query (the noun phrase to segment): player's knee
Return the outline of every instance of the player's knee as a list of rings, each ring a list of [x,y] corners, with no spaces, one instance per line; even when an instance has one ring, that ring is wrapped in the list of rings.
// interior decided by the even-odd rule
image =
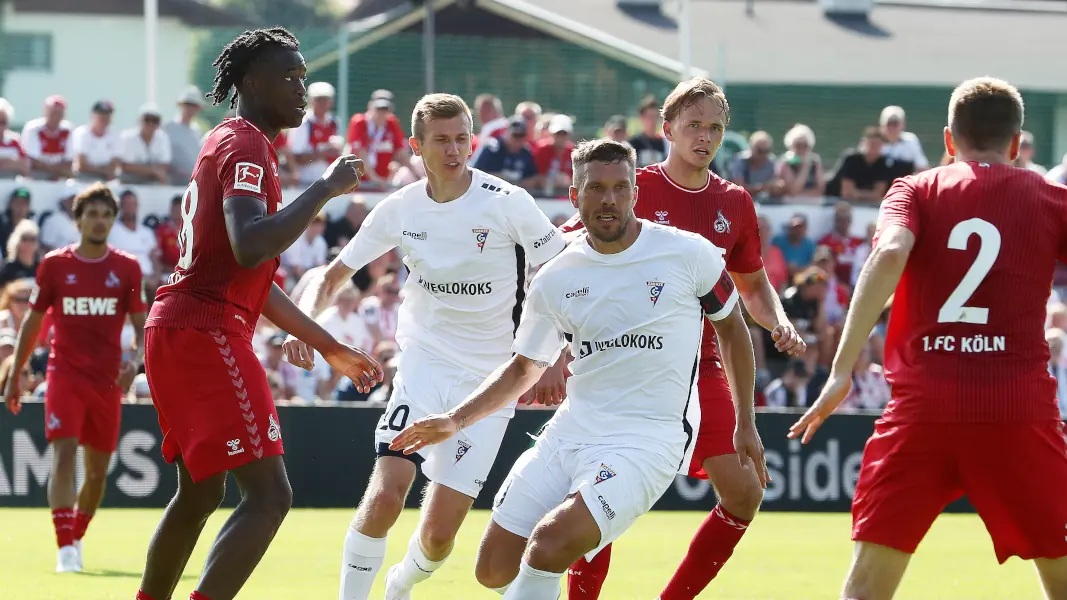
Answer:
[[[572,562],[595,547],[596,542],[587,540],[575,532],[567,531],[561,524],[551,523],[539,525],[532,535],[527,552],[527,560],[534,568],[556,572],[566,569]]]
[[[739,518],[750,519],[756,514],[762,502],[764,495],[763,490],[755,476],[746,477],[727,485],[722,486],[719,491],[720,497],[720,502],[727,511]]]
[[[291,486],[287,479],[283,477],[260,489],[255,496],[246,496],[245,500],[253,502],[260,513],[271,520],[280,524],[290,510],[292,505],[293,495]]]
[[[455,536],[455,529],[447,524],[443,525],[437,523],[423,522],[420,531],[420,541],[422,545],[424,553],[430,556],[439,556],[448,554],[454,542]]]
[[[395,521],[403,510],[408,490],[408,486],[383,482],[380,486],[368,491],[368,495],[364,498],[361,508],[366,515],[367,520],[374,521]]]
[[[506,565],[498,558],[494,560],[494,555],[487,552],[480,552],[477,559],[475,571],[476,579],[483,587],[493,590],[501,588],[511,583],[518,574],[518,564],[512,565]]]
[[[196,485],[180,486],[174,501],[174,506],[194,520],[203,520],[215,512],[222,503],[225,496],[224,478],[221,484],[216,484],[212,481]]]
[[[54,472],[62,475],[73,474],[76,468],[77,456],[77,442],[73,443],[56,443],[53,447],[53,463],[52,467]]]

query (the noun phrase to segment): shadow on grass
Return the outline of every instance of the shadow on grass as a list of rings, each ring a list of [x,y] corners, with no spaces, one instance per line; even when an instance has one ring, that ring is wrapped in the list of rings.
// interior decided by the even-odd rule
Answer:
[[[86,570],[81,572],[80,576],[122,578],[121,577],[140,579],[142,575],[142,572],[125,571],[103,569],[99,570]],[[183,574],[180,579],[181,581],[192,580],[198,580],[199,574],[191,574]]]

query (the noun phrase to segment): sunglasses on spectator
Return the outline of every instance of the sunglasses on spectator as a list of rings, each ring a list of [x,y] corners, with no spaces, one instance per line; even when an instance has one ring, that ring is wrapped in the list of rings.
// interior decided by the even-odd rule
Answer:
[[[30,302],[29,296],[19,296],[17,297],[12,297],[12,302],[19,304],[26,304]]]
[[[161,121],[162,120],[156,117],[143,117],[143,122],[146,124],[159,125]]]
[[[398,295],[399,293],[399,288],[385,288],[385,292],[392,295]]]
[[[38,237],[34,236],[23,236],[21,237],[20,238],[20,242],[36,242],[38,241]]]

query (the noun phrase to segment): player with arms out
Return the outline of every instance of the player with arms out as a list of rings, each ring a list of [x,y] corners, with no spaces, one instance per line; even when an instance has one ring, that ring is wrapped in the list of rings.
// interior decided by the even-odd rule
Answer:
[[[481,543],[475,570],[479,582],[511,600],[557,600],[563,573],[580,555],[592,556],[623,533],[661,497],[693,451],[700,413],[694,395],[701,338],[701,313],[711,320],[721,340],[725,367],[743,413],[752,419],[755,366],[750,336],[737,301],[738,296],[718,248],[701,236],[638,219],[632,210],[637,198],[634,149],[613,140],[584,141],[573,153],[574,183],[569,196],[587,225],[586,233],[541,269],[533,279],[513,348],[515,355],[499,367],[457,409],[416,421],[392,443],[393,450],[418,451],[458,436],[530,388],[557,359],[569,333],[574,356],[567,399],[540,434],[535,445],[516,462],[497,495],[492,518]],[[767,479],[763,450],[757,439],[741,459],[751,462],[761,484]]]
[[[395,247],[401,248],[409,273],[395,337],[402,350],[393,392],[374,437],[378,456],[371,478],[345,538],[340,581],[339,600],[366,600],[385,556],[387,534],[400,515],[419,467],[430,482],[424,497],[421,523],[410,539],[406,556],[386,573],[386,599],[407,600],[414,585],[430,577],[450,555],[456,535],[490,471],[516,404],[508,404],[449,443],[409,455],[390,450],[389,443],[407,424],[419,418],[454,408],[509,356],[524,296],[526,264],[541,265],[564,249],[563,237],[524,189],[467,166],[471,153],[472,115],[460,96],[432,93],[422,98],[413,110],[409,143],[414,154],[422,157],[428,177],[396,191],[375,206],[353,238],[320,277],[312,281],[299,302],[302,309],[316,315],[356,271]],[[311,354],[305,344],[289,338],[285,349],[293,363],[309,362]],[[549,404],[563,393],[552,388],[540,397]]]
[[[179,486],[152,538],[138,600],[170,599],[205,524],[224,498],[226,475],[231,472],[241,490],[241,500],[213,544],[196,590],[190,597],[195,600],[232,600],[261,559],[291,505],[291,490],[284,466],[281,430],[265,373],[252,348],[251,335],[261,314],[284,330],[307,341],[334,368],[366,390],[382,379],[381,368],[362,352],[339,343],[301,312],[273,281],[280,254],[297,239],[330,198],[349,192],[358,185],[361,165],[354,156],[342,156],[329,166],[323,176],[283,209],[276,154],[271,143],[283,128],[299,126],[304,116],[306,68],[295,38],[281,27],[244,32],[226,46],[214,64],[218,68],[211,96],[216,104],[226,101],[235,89],[236,118],[226,120],[208,134],[182,202],[182,227],[179,233],[179,262],[170,282],[160,287],[146,323],[146,372],[163,435],[162,450],[166,460],[177,464]]]
[[[719,148],[730,119],[730,108],[722,89],[711,81],[699,77],[679,83],[665,100],[662,111],[664,134],[670,146],[666,161],[637,170],[636,180],[642,199],[633,209],[638,217],[699,234],[721,249],[726,265],[748,313],[771,333],[778,351],[801,356],[807,348],[788,319],[763,267],[757,219],[752,199],[746,190],[715,175],[708,169]],[[703,336],[698,385],[701,420],[692,462],[681,469],[683,474],[711,481],[720,501],[698,529],[680,566],[660,596],[661,600],[692,600],[708,585],[729,558],[757,512],[764,494],[754,467],[738,460],[737,453],[760,443],[754,422],[735,404],[719,358],[714,328],[706,323]],[[610,547],[597,555],[595,562],[578,561],[569,572],[568,597],[572,600],[597,600],[609,569]],[[563,228],[565,232],[582,227],[579,213]],[[553,378],[563,368],[562,361],[549,371]]]
[[[943,142],[956,162],[896,180],[882,203],[873,249],[860,275],[828,381],[818,400],[791,429],[789,436],[807,442],[850,391],[852,368],[889,297],[894,296],[885,345],[885,373],[893,395],[865,448],[852,506],[855,553],[842,595],[846,599],[885,600],[892,598],[919,543],[945,506],[965,494],[985,523],[1000,564],[1012,556],[1034,560],[1048,599],[1067,600],[1067,445],[1056,402],[1056,382],[1047,371],[1049,352],[1044,335],[1046,306],[1057,260],[1067,260],[1067,188],[1012,165],[1019,152],[1025,106],[1017,89],[1002,80],[985,77],[963,82],[951,95]]]
[[[107,239],[119,208],[116,199],[106,185],[97,183],[76,195],[71,209],[82,238],[78,244],[54,250],[44,257],[36,272],[37,285],[30,299],[30,306],[19,331],[13,363],[8,374],[4,393],[7,406],[15,415],[21,410],[19,374],[36,345],[47,311],[51,310],[54,332],[48,362],[45,399],[45,431],[53,451],[47,491],[58,545],[56,572],[77,572],[82,570],[81,540],[103,498],[109,462],[119,440],[122,395],[130,386],[142,362],[144,347],[145,302],[141,270],[135,257],[108,246]],[[136,356],[124,363],[120,337],[128,314],[135,328]],[[79,490],[75,486],[78,445],[83,446],[85,478]]]

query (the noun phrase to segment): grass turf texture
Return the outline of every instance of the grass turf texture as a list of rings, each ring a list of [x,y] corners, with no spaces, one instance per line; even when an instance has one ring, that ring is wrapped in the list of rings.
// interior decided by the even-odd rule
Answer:
[[[93,521],[85,542],[83,574],[55,574],[55,538],[47,509],[4,509],[0,509],[0,598],[7,600],[132,600],[139,584],[147,543],[160,516],[161,510],[102,510]],[[836,599],[851,557],[850,518],[844,514],[766,513],[759,516],[719,578],[699,598],[762,600]],[[914,558],[897,597],[903,599],[1036,599],[1042,597],[1032,564],[1015,559],[998,567],[983,524],[975,515],[944,515],[937,521]],[[292,510],[263,561],[238,598],[250,600],[336,599],[341,548],[351,510]],[[611,573],[602,596],[606,600],[653,600],[674,570],[703,514],[659,511],[645,516],[616,544]],[[492,599],[500,596],[479,586],[472,575],[477,545],[490,513],[478,510],[468,517],[450,561],[428,581],[414,588],[413,600],[448,599]],[[185,600],[196,584],[207,550],[228,512],[222,510],[210,520],[173,599]],[[384,571],[402,557],[417,520],[417,511],[407,510],[391,534],[388,554],[371,597],[375,600],[382,598]]]

